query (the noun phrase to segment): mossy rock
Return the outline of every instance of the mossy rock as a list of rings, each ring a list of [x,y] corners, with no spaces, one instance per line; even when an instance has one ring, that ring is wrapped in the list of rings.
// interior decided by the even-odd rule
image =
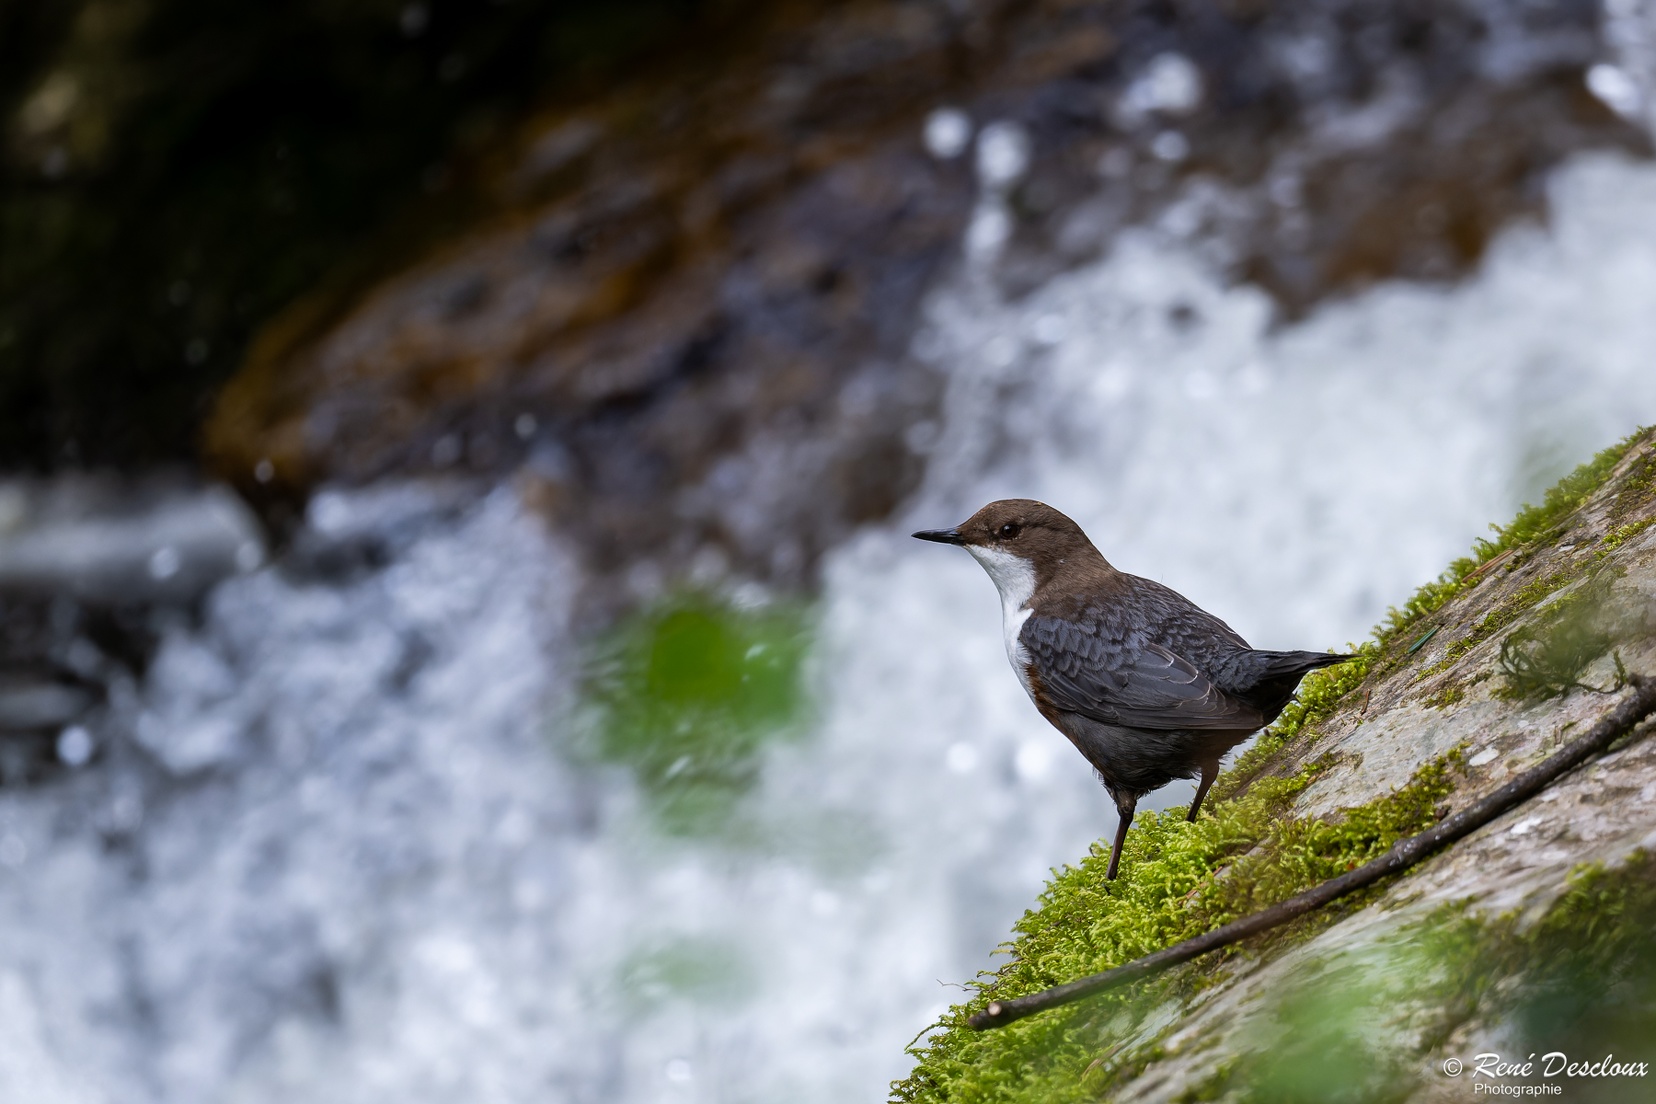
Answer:
[[[1544,1035],[1543,1020],[1585,1049],[1592,1039],[1564,1026],[1571,1014],[1607,1000],[1636,1025],[1656,1023],[1656,968],[1640,935],[1656,917],[1643,841],[1656,835],[1656,809],[1638,796],[1656,783],[1656,742],[1631,742],[1412,871],[1295,923],[1134,985],[985,1033],[972,1032],[965,1017],[986,1005],[1118,965],[1271,904],[1365,861],[1536,761],[1603,712],[1624,670],[1656,675],[1651,595],[1656,595],[1656,436],[1644,430],[1597,456],[1393,612],[1352,662],[1308,677],[1298,701],[1220,781],[1207,811],[1194,825],[1165,812],[1137,819],[1118,882],[1105,880],[1099,851],[1058,872],[1002,950],[1010,958],[914,1045],[915,1069],[892,1092],[902,1102],[1149,1100],[1380,1101],[1412,1099],[1433,1089],[1442,1061]],[[1514,649],[1559,665],[1548,684],[1525,685],[1513,669]]]

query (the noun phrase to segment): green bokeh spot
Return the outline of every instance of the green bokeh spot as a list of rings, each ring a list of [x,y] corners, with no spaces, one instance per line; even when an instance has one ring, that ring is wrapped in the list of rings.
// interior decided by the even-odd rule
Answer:
[[[676,939],[661,945],[640,949],[628,956],[618,970],[619,989],[636,1012],[647,1012],[673,1001],[686,1001],[712,1007],[726,1007],[738,1004],[751,995],[756,986],[752,965],[737,947],[718,940],[692,937]]]
[[[589,681],[589,698],[598,709],[596,756],[602,761],[629,766],[652,799],[662,823],[672,831],[695,834],[725,825],[735,801],[755,783],[763,747],[774,741],[798,737],[806,706],[800,669],[809,643],[805,611],[792,605],[743,610],[704,594],[679,595],[632,617],[598,644]]]

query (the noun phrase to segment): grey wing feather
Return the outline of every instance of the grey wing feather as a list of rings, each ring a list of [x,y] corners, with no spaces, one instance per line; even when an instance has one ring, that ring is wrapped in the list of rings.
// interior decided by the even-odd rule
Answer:
[[[1261,726],[1264,719],[1258,710],[1224,692],[1190,662],[1158,643],[1136,640],[1132,646],[1060,618],[1030,617],[1019,634],[1047,698],[1060,710],[1076,713],[1102,723],[1150,730],[1247,730]]]

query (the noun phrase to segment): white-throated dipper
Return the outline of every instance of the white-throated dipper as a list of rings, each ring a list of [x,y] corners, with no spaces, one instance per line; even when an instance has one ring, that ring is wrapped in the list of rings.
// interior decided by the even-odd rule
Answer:
[[[1254,650],[1227,625],[1166,586],[1113,568],[1074,521],[1039,500],[1009,499],[990,503],[956,528],[915,532],[918,539],[962,546],[985,568],[1001,595],[1007,657],[1036,707],[1092,764],[1117,807],[1120,818],[1106,877],[1113,879],[1138,799],[1178,778],[1201,777],[1188,819],[1194,820],[1227,752],[1277,717],[1306,673],[1353,657],[1323,652]]]

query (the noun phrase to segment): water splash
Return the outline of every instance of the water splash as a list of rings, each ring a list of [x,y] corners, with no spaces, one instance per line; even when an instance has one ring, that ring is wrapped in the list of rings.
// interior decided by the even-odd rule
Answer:
[[[138,746],[53,788],[8,793],[1,805],[0,1098],[36,1101],[838,1101],[875,1099],[904,1067],[902,1048],[981,966],[1053,866],[1079,857],[1114,817],[1086,766],[1034,713],[1005,664],[992,588],[968,558],[907,539],[912,528],[953,523],[988,497],[1041,496],[1076,516],[1117,564],[1178,586],[1262,646],[1319,646],[1351,640],[1561,466],[1656,415],[1656,314],[1656,169],[1586,156],[1554,176],[1551,226],[1511,230],[1462,286],[1384,285],[1283,326],[1259,291],[1225,284],[1176,225],[1124,237],[1109,256],[1009,302],[976,267],[933,298],[918,350],[950,373],[943,421],[911,435],[931,456],[929,480],[907,517],[860,535],[828,557],[813,678],[823,712],[809,740],[769,747],[738,827],[714,842],[657,834],[629,775],[575,764],[565,753],[573,663],[566,640],[575,568],[505,486],[477,499],[433,486],[322,495],[291,562],[221,584],[198,623],[173,625],[147,682],[117,692],[108,725],[130,725]]]

